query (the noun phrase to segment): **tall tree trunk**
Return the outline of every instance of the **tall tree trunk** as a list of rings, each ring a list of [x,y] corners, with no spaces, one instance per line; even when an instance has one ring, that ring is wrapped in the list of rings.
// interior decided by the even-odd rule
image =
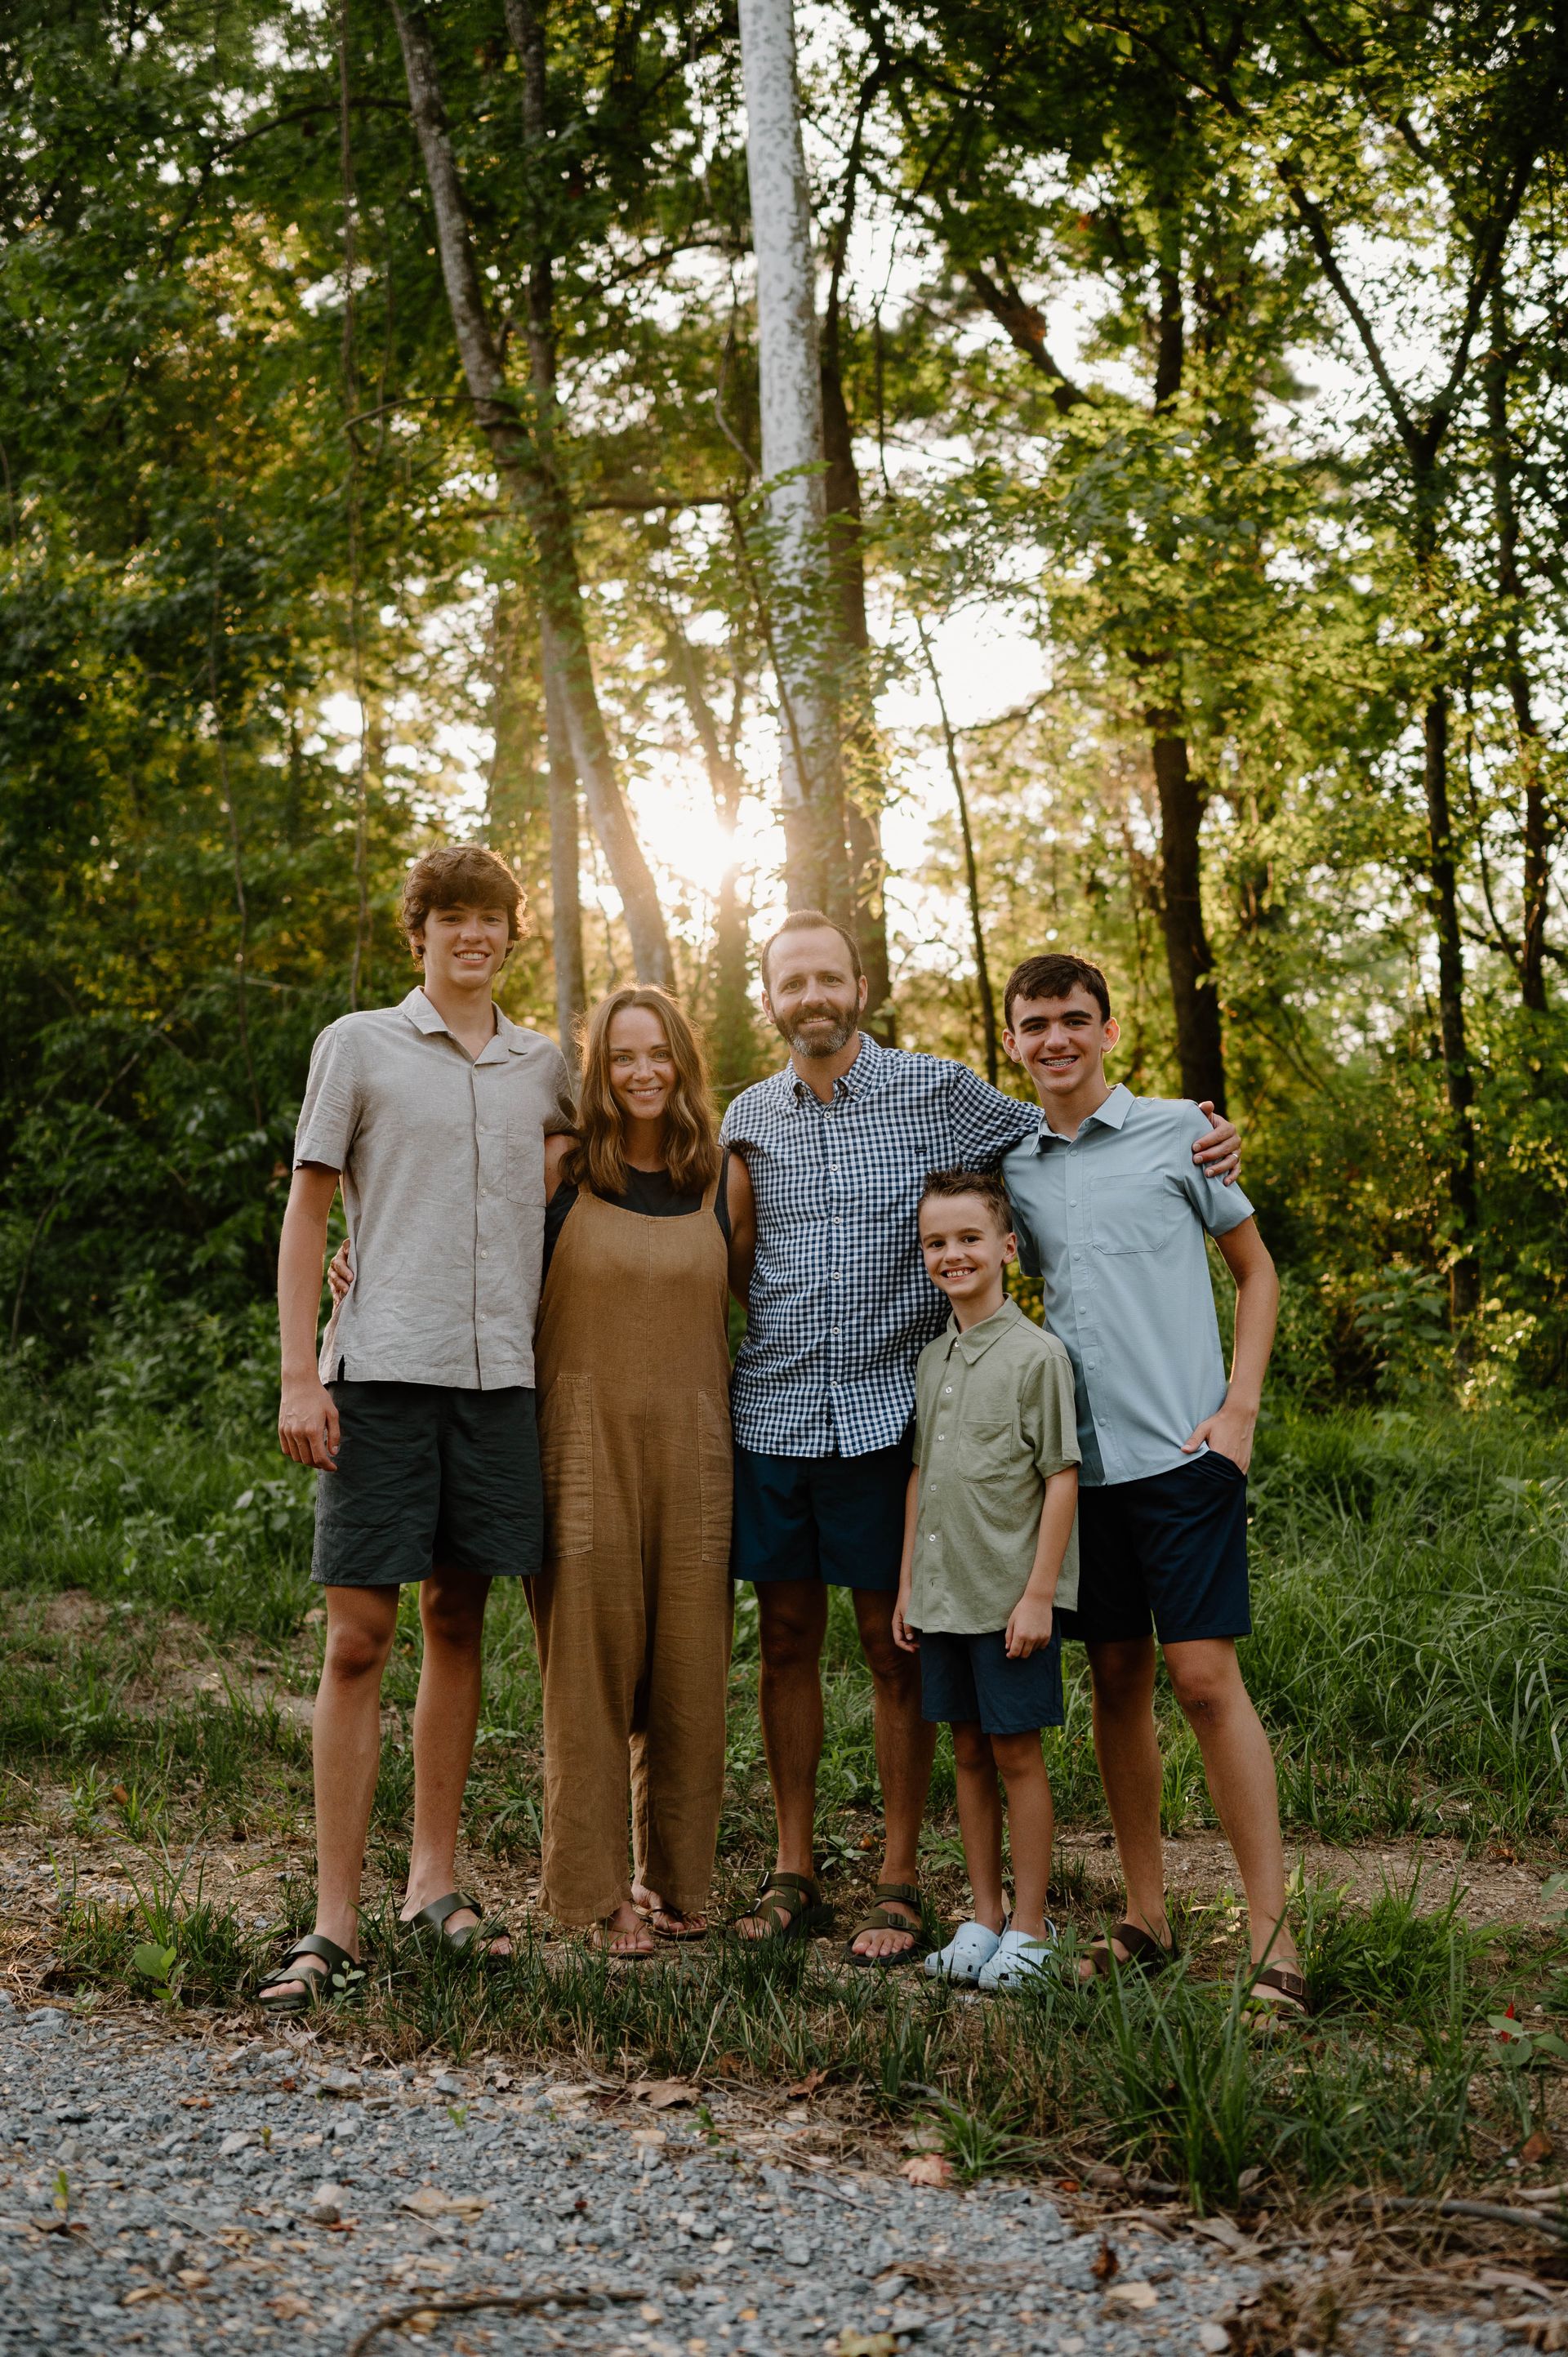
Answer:
[[[558,1034],[564,1051],[572,1060],[577,1024],[586,1007],[580,888],[581,844],[578,777],[572,752],[564,688],[542,625],[541,629],[541,663],[545,700],[553,923],[552,937]]]
[[[1522,921],[1517,964],[1522,1003],[1530,1010],[1544,1013],[1547,1004],[1544,967],[1545,925],[1550,881],[1550,828],[1542,770],[1541,729],[1534,714],[1530,678],[1524,660],[1520,626],[1523,589],[1518,557],[1520,533],[1508,409],[1508,321],[1500,288],[1492,301],[1492,340],[1485,369],[1497,554],[1497,587],[1503,608],[1503,677],[1513,712],[1523,788],[1522,862]]]
[[[620,790],[595,687],[569,501],[547,441],[548,419],[542,420],[540,437],[530,436],[510,394],[486,310],[444,107],[433,44],[422,12],[392,0],[416,131],[434,210],[440,259],[456,342],[470,397],[504,492],[531,528],[537,556],[542,626],[558,672],[572,752],[592,821],[622,906],[637,973],[643,981],[672,984],[673,966],[657,892]]]
[[[1166,693],[1145,713],[1161,818],[1161,909],[1183,1093],[1225,1111],[1227,1092],[1220,1012],[1202,905],[1200,838],[1205,796],[1191,762],[1180,695],[1180,673],[1165,661]],[[1172,259],[1160,266],[1154,406],[1159,414],[1181,393],[1185,362],[1185,321],[1179,269]]]
[[[1226,1083],[1219,1006],[1213,981],[1213,960],[1205,928],[1200,890],[1200,834],[1203,812],[1202,786],[1193,772],[1179,708],[1154,708],[1147,716],[1161,820],[1160,904],[1184,1094],[1226,1110]]]
[[[843,791],[853,920],[868,982],[867,1017],[888,1006],[890,984],[880,819],[886,787],[870,686],[861,490],[842,379],[839,307],[836,283],[829,298],[822,343],[821,380],[826,468],[824,481],[829,556],[838,626],[843,647],[842,716]],[[872,1027],[881,1036],[891,1037],[891,1013]]]
[[[819,905],[843,922],[852,917],[825,562],[822,415],[809,193],[799,116],[792,0],[739,0],[739,21],[746,108],[748,181],[757,270],[760,421],[769,547],[769,602],[782,712],[781,779],[789,898],[798,905]]]
[[[1474,1118],[1474,1075],[1468,1053],[1457,881],[1448,791],[1449,703],[1445,686],[1430,691],[1423,709],[1423,783],[1429,831],[1430,903],[1438,952],[1439,1026],[1447,1099],[1454,1129],[1454,1146],[1449,1167],[1449,1195],[1454,1228],[1450,1286],[1451,1317],[1457,1332],[1479,1307],[1477,1154]]]

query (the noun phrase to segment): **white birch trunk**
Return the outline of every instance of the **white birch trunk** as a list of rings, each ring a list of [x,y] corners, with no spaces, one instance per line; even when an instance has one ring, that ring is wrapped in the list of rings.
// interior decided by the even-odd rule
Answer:
[[[792,0],[739,0],[758,328],[760,421],[770,557],[768,585],[773,646],[782,712],[781,777],[790,899],[842,913],[848,897],[827,572],[822,418],[810,200],[799,114]]]

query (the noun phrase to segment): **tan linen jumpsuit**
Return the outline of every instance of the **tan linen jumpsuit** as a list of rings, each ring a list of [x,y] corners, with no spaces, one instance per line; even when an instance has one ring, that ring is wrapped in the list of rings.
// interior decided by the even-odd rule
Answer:
[[[580,1191],[552,1254],[534,1349],[546,1513],[544,1568],[531,1588],[543,1684],[545,1779],[542,1903],[561,1922],[578,1926],[605,1920],[628,1900],[628,1799],[637,1873],[675,1911],[700,1913],[708,1900],[722,1796],[732,1609],[728,1560],[732,1490],[727,1335],[727,1247],[714,1211],[715,1180],[695,1213],[652,1218]]]

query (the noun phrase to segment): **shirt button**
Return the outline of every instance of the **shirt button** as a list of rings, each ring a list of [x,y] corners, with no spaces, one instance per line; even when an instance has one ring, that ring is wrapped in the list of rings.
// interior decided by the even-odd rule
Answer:
[[[944,1395],[950,1395],[953,1387],[950,1383],[944,1387]]]
[[[480,1259],[484,1259],[488,1258],[488,1250],[481,1248],[479,1254]]]
[[[832,1333],[835,1337],[839,1335],[841,1331],[840,1327],[835,1325],[832,1329]]]

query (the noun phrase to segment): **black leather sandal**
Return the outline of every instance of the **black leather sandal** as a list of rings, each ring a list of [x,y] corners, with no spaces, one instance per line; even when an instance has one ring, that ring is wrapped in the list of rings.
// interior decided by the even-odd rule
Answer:
[[[305,2013],[314,2007],[342,1996],[356,1978],[361,1977],[361,1966],[349,1952],[325,1935],[312,1932],[295,1942],[278,1968],[268,1974],[258,1987],[256,2001],[264,2012],[277,2017]],[[292,1970],[303,1958],[315,1957],[326,1964],[326,1971]],[[303,1986],[285,1989],[278,1986],[292,1980]]]
[[[487,1916],[478,1900],[456,1890],[428,1903],[404,1922],[403,1928],[421,1938],[431,1936],[457,1953],[467,1955],[471,1949],[483,1965],[498,1967],[510,1964],[515,1960],[512,1954],[497,1954],[493,1943],[512,1937],[505,1922],[499,1918]],[[480,1919],[475,1923],[448,1932],[445,1927],[453,1915],[467,1910]]]
[[[843,1949],[844,1960],[854,1967],[889,1969],[911,1964],[921,1945],[921,1901],[918,1886],[888,1884],[875,1885],[873,1905],[853,1929]],[[878,1955],[857,1953],[854,1943],[864,1933],[886,1930],[908,1935],[909,1946],[895,1953]],[[914,1922],[891,1911],[888,1901],[901,1902],[914,1912]]]

